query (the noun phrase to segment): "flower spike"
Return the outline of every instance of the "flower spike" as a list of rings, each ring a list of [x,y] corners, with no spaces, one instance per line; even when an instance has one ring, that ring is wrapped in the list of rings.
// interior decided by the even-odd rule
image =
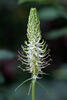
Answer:
[[[42,69],[48,66],[49,64],[50,66],[50,61],[51,61],[49,53],[50,51],[48,48],[48,46],[44,40],[42,40],[41,32],[40,27],[40,23],[38,14],[36,8],[31,8],[29,17],[28,21],[27,30],[27,35],[28,41],[25,41],[25,45],[20,47],[22,48],[22,52],[19,52],[19,56],[18,56],[20,61],[24,64],[26,65],[25,71],[29,71],[32,75],[32,78],[37,79],[39,74],[43,74]]]

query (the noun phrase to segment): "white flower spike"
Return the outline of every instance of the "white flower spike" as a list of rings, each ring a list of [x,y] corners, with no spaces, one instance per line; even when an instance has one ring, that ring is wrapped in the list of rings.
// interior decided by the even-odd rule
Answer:
[[[23,64],[27,65],[26,66],[25,71],[29,71],[32,75],[32,78],[37,79],[39,74],[42,74],[42,69],[48,66],[49,64],[50,66],[50,61],[51,61],[49,53],[51,51],[49,50],[47,45],[45,41],[44,43],[44,40],[42,40],[40,28],[40,23],[38,14],[36,8],[31,8],[28,22],[27,29],[27,35],[28,41],[25,41],[25,45],[20,47],[22,48],[22,52],[19,52],[19,56],[18,54],[19,59],[22,63]]]
[[[19,59],[23,65],[24,64],[26,65],[25,69],[21,67],[18,67],[25,71],[27,71],[32,74],[32,77],[26,80],[17,87],[18,88],[26,82],[33,79],[33,80],[40,79],[39,76],[39,74],[44,74],[42,71],[42,69],[48,66],[49,64],[50,66],[50,61],[51,61],[49,53],[50,51],[48,48],[48,46],[44,40],[42,40],[41,32],[40,27],[40,23],[38,14],[36,8],[31,8],[28,22],[27,29],[27,37],[28,41],[25,41],[25,45],[23,47],[23,45],[21,46],[22,50],[21,52],[17,52],[19,53],[18,57],[18,61]],[[34,85],[34,82],[33,83]]]

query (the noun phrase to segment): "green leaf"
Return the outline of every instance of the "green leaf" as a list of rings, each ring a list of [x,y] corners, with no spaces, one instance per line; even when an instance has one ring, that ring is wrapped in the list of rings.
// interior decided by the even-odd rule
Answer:
[[[42,19],[47,20],[52,20],[57,18],[60,17],[59,11],[55,8],[51,7],[49,8],[45,8],[40,10],[39,13],[40,19],[41,19],[44,20]]]
[[[67,19],[67,12],[64,8],[64,7],[65,6],[61,7],[56,6],[58,7],[53,6],[55,7],[49,7],[41,9],[39,12],[40,19],[45,20],[53,20],[57,18],[62,17],[66,19]]]
[[[54,71],[54,75],[55,79],[62,80],[67,80],[67,64],[64,64],[61,66],[62,67]]]
[[[15,54],[9,51],[5,50],[0,50],[0,60],[9,59],[11,59],[15,57]]]
[[[65,28],[63,28],[58,30],[54,30],[46,34],[45,37],[48,39],[55,39],[63,36],[67,36],[67,27]]]
[[[18,4],[20,4],[26,2],[34,2],[45,3],[50,3],[54,0],[18,0]]]
[[[0,75],[0,84],[4,83],[5,80],[3,75],[2,74],[1,72]]]

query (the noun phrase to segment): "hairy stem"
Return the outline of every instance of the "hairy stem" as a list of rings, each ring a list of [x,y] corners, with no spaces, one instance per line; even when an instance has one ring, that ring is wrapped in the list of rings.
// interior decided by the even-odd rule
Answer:
[[[32,81],[32,100],[35,100],[35,88],[36,80],[34,78]]]

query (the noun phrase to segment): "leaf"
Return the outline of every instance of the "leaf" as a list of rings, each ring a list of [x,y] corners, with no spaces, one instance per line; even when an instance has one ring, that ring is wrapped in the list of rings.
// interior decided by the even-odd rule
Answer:
[[[67,27],[65,28],[63,28],[58,30],[54,30],[46,34],[45,37],[48,39],[55,39],[63,36],[67,36]]]
[[[64,64],[60,67],[62,68],[60,68],[55,71],[54,70],[54,75],[55,79],[62,80],[67,80],[67,64]]]
[[[4,83],[5,80],[3,75],[2,74],[1,72],[0,75],[0,84]]]
[[[40,10],[39,13],[40,19],[41,19],[44,20],[42,19],[47,20],[52,20],[57,18],[60,17],[59,11],[55,8],[51,7],[47,8],[45,8]]]
[[[62,17],[66,19],[67,19],[67,13],[64,8],[65,7],[60,7],[56,6],[58,7],[49,7],[41,9],[39,12],[40,19],[45,20],[53,20],[57,18]]]
[[[15,57],[15,54],[9,51],[5,50],[0,50],[0,60],[9,59],[11,59]]]
[[[26,2],[34,2],[45,3],[50,3],[54,0],[18,0],[18,4],[20,4]]]

